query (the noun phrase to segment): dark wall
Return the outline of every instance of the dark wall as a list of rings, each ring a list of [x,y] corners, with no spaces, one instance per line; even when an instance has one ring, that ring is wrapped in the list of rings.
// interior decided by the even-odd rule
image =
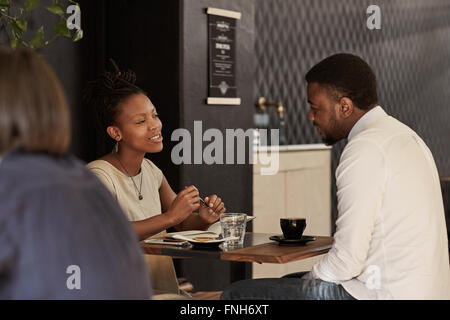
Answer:
[[[425,0],[380,0],[375,2],[366,0],[256,0],[255,13],[255,28],[256,34],[255,51],[257,62],[255,77],[255,99],[262,95],[272,100],[281,101],[286,108],[288,144],[321,143],[320,137],[307,119],[308,106],[304,76],[312,66],[327,56],[340,52],[354,53],[362,57],[373,67],[378,79],[379,102],[386,111],[415,130],[425,141],[433,153],[440,176],[450,176],[450,149],[448,141],[450,134],[450,89],[450,4],[448,0],[429,1]],[[366,26],[367,15],[366,10],[370,4],[377,4],[381,11],[381,30],[369,30]],[[336,169],[345,141],[333,146],[332,173]],[[334,177],[333,173],[333,215],[333,222],[337,215]]]
[[[193,134],[194,121],[202,121],[203,132],[210,128],[220,129],[225,139],[225,130],[239,128],[246,130],[253,127],[253,74],[254,70],[253,55],[253,36],[253,1],[245,0],[225,1],[187,0],[183,1],[182,50],[181,100],[182,112],[181,127],[186,128]],[[221,106],[207,105],[205,101],[208,91],[208,71],[207,16],[204,10],[208,7],[214,7],[242,12],[242,19],[237,21],[237,66],[236,71],[238,94],[242,101],[241,106]],[[183,166],[182,184],[187,185],[195,181],[204,195],[217,191],[226,201],[226,206],[229,211],[240,211],[251,212],[252,206],[252,168],[251,164],[241,165],[232,164],[204,165],[191,164]],[[225,158],[227,150],[223,149]],[[202,144],[206,146],[209,142]]]
[[[254,106],[253,95],[254,55],[254,0],[183,0],[182,4],[181,19],[181,65],[180,98],[181,112],[180,127],[188,129],[193,137],[194,121],[202,121],[203,132],[210,128],[219,129],[225,138],[225,130],[239,128],[246,130],[253,127],[253,116]],[[207,17],[205,13],[207,6],[241,12],[243,17],[237,21],[236,37],[237,59],[236,76],[238,95],[243,103],[239,106],[212,106],[205,103],[208,92],[208,68]],[[183,166],[181,170],[181,186],[195,184],[199,189],[203,197],[216,192],[224,201],[228,212],[239,212],[252,213],[252,166],[248,164],[244,165],[196,165],[192,164]],[[184,268],[186,273],[194,276],[195,286],[201,290],[220,290],[229,282],[230,264],[226,262],[211,264],[195,261],[186,261]],[[249,264],[246,272],[250,272]],[[207,269],[208,277],[204,277]],[[228,151],[224,150],[224,157]]]
[[[170,156],[171,150],[174,145],[170,138],[172,131],[180,126],[179,71],[179,51],[180,5],[179,1],[113,0],[115,1],[103,1],[104,19],[104,50],[103,67],[111,69],[108,58],[113,58],[120,67],[124,69],[130,68],[136,72],[137,78],[137,85],[147,92],[149,97],[156,108],[163,125],[164,150],[160,153],[147,155],[164,173],[175,193],[180,189],[180,168],[172,163]]]

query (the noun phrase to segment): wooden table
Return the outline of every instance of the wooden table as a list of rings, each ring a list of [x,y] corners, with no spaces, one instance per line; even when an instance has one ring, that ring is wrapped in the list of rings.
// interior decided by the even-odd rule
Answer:
[[[168,245],[150,244],[142,243],[142,247],[145,253],[149,254],[173,256],[173,257],[200,258],[207,258],[241,262],[272,263],[277,263],[282,264],[300,260],[326,253],[330,249],[334,239],[331,237],[315,236],[317,240],[309,242],[303,245],[287,246],[278,245],[278,243],[269,239],[269,237],[275,234],[255,233],[246,232],[246,234],[243,248],[230,251],[223,251],[219,248],[207,249],[200,249],[193,246],[179,247]]]
[[[231,268],[232,282],[246,278],[245,263],[271,263],[282,264],[300,260],[323,254],[329,251],[333,242],[333,237],[315,236],[316,240],[307,243],[303,245],[289,246],[282,246],[268,238],[275,234],[255,233],[247,232],[245,238],[243,248],[230,251],[223,251],[219,248],[209,249],[198,249],[191,245],[187,247],[176,247],[168,245],[150,244],[142,243],[142,248],[146,254],[164,255],[175,257],[211,259],[218,259],[233,262]]]
[[[326,253],[330,250],[333,242],[333,237],[326,237],[316,236],[316,240],[300,246],[281,246],[277,243],[269,240],[270,242],[254,246],[246,247],[244,248],[221,253],[221,259],[223,260],[244,262],[267,263],[275,263],[282,264],[300,260]]]

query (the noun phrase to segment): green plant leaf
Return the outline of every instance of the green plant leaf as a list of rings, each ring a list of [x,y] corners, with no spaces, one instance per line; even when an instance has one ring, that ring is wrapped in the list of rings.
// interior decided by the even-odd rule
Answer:
[[[10,20],[10,23],[14,37],[17,38],[21,36],[23,32],[23,31],[16,20],[12,19],[8,19]]]
[[[11,0],[0,0],[0,7],[6,7],[4,8],[9,7],[10,7],[11,3]]]
[[[54,3],[54,4],[47,6],[46,9],[51,12],[61,17],[62,19],[64,16],[64,7],[59,3]]]
[[[25,8],[27,12],[29,12],[35,9],[39,4],[40,0],[25,0]]]
[[[56,34],[65,36],[69,38],[71,37],[71,35],[69,29],[67,28],[67,24],[65,19],[63,19],[54,27],[54,31]]]
[[[13,38],[12,40],[11,38],[10,45],[12,49],[14,49],[20,46],[22,42],[22,40],[20,39]]]
[[[44,44],[44,28],[42,25],[37,32],[32,36],[30,40],[30,44],[31,48],[36,49],[37,49],[41,48]]]
[[[82,39],[83,37],[83,31],[82,29],[78,29],[75,34],[73,38],[73,42],[76,42]]]
[[[21,30],[22,32],[26,32],[27,28],[27,24],[28,25],[26,20],[24,19],[22,19],[17,21],[17,25]]]

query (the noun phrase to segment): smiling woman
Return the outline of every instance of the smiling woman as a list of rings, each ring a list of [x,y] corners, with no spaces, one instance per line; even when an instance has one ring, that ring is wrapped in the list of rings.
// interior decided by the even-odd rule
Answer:
[[[115,73],[106,72],[98,79],[89,84],[84,96],[85,102],[95,108],[100,128],[115,145],[112,152],[87,165],[109,189],[133,225],[139,240],[163,236],[168,228],[173,227],[179,231],[186,230],[204,230],[217,220],[220,214],[225,212],[224,204],[216,194],[205,198],[205,204],[200,203],[199,192],[195,186],[189,186],[177,194],[173,191],[161,170],[144,156],[148,153],[161,152],[163,148],[162,123],[154,106],[143,90],[135,86],[136,77],[133,71],[121,72],[113,61]],[[152,256],[150,267],[153,278],[159,278],[155,283],[162,283],[162,287],[154,285],[155,292],[166,293],[168,284],[176,281],[170,277],[165,277],[160,270],[174,270],[172,260],[168,261],[165,257]]]
[[[162,124],[155,107],[143,90],[135,85],[136,77],[135,73],[129,70],[125,72],[121,72],[113,60],[114,72],[106,72],[98,79],[89,83],[84,96],[85,101],[96,110],[97,118],[101,132],[107,134],[107,138],[115,144],[112,152],[92,162],[88,165],[110,190],[116,198],[132,223],[140,240],[157,235],[162,235],[168,228],[173,227],[180,231],[192,229],[205,229],[218,219],[220,213],[225,211],[224,204],[216,194],[205,198],[206,206],[201,204],[198,190],[193,186],[187,187],[177,195],[172,189],[160,169],[155,166],[151,160],[145,158],[145,154],[161,152],[163,148]],[[199,209],[198,213],[194,212]]]

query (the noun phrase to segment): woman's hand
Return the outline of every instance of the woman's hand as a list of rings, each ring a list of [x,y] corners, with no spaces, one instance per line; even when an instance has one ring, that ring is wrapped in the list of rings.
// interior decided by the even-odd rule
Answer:
[[[201,205],[199,211],[199,215],[201,219],[210,224],[211,224],[218,220],[220,214],[225,212],[226,210],[224,204],[221,200],[217,195],[212,195],[210,196],[205,198],[205,202],[208,206]]]
[[[198,190],[193,186],[189,186],[182,190],[176,197],[173,201],[169,209],[165,214],[169,215],[173,221],[172,222],[174,226],[184,221],[193,211],[197,210],[200,206],[200,199]]]

